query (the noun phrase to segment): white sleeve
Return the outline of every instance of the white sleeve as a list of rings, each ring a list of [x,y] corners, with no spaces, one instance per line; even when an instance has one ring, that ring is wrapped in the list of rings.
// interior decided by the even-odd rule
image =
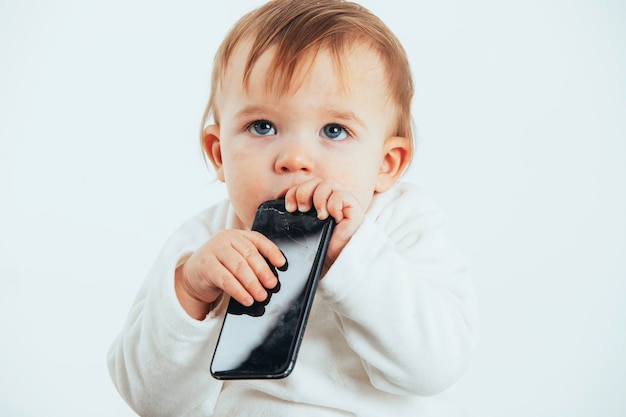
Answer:
[[[350,346],[360,357],[372,384],[380,390],[400,394],[432,395],[441,392],[456,382],[466,368],[478,335],[478,321],[475,300],[466,261],[450,248],[445,236],[443,217],[434,204],[416,189],[399,187],[388,196],[379,198],[368,212],[365,221],[349,242],[321,282],[318,292],[333,310],[341,330]]]
[[[155,264],[150,271],[132,306],[123,329],[109,349],[107,358],[110,375],[118,391],[125,400],[139,415],[162,416],[186,416],[203,415],[212,409],[221,389],[221,383],[211,377],[209,368],[213,350],[220,330],[222,305],[208,315],[204,321],[198,321],[188,316],[178,302],[174,288],[174,272],[180,259],[195,250],[209,237],[206,225],[196,219],[189,222],[176,232],[164,247]]]

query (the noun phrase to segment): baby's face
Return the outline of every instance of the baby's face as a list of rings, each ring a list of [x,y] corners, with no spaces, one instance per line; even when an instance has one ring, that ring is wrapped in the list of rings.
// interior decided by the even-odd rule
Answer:
[[[343,70],[341,82],[329,53],[320,52],[303,76],[296,75],[291,83],[297,87],[282,95],[276,94],[267,88],[266,77],[271,60],[271,52],[262,55],[253,68],[247,89],[242,82],[248,47],[240,45],[232,56],[217,97],[216,106],[219,116],[219,145],[218,178],[226,183],[230,199],[239,217],[247,226],[251,225],[256,208],[264,201],[282,197],[289,188],[316,177],[340,183],[355,196],[364,208],[368,207],[376,190],[377,180],[383,157],[384,141],[392,134],[396,113],[387,92],[384,70],[375,53],[365,46],[358,46],[346,53],[342,60]]]

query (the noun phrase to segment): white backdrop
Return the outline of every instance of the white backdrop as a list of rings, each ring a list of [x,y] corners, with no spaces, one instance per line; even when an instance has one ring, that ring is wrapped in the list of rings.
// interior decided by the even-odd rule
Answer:
[[[365,0],[361,3],[383,18],[399,36],[410,54],[417,85],[414,114],[420,140],[414,166],[407,177],[432,193],[448,214],[451,239],[471,258],[482,318],[482,343],[459,387],[470,416],[626,416],[626,140],[626,5],[618,0],[441,1]],[[132,299],[164,241],[180,222],[225,195],[202,160],[196,135],[208,90],[211,59],[228,26],[259,1],[169,1],[1,0],[0,5],[0,397],[0,416],[132,416],[109,380],[105,360],[107,347],[120,329]]]

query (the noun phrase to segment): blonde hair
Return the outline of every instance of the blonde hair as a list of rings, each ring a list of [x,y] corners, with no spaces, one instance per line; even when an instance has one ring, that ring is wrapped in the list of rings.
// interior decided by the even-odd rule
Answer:
[[[384,67],[390,99],[397,109],[397,121],[393,135],[407,138],[413,147],[413,139],[411,115],[411,103],[414,91],[414,86],[406,53],[397,38],[380,19],[358,4],[341,0],[273,0],[245,15],[233,26],[217,51],[214,62],[210,97],[204,113],[201,128],[205,127],[211,117],[219,124],[219,112],[216,106],[216,97],[234,49],[244,41],[250,41],[251,45],[242,82],[246,84],[254,65],[262,54],[272,47],[274,54],[268,75],[268,85],[276,88],[279,95],[289,91],[294,75],[302,63],[310,62],[320,50],[329,50],[340,75],[341,59],[350,45],[361,43],[371,48],[380,58]]]

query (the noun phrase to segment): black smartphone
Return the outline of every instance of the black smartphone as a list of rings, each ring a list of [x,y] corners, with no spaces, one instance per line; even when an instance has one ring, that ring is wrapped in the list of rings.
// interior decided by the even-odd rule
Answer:
[[[332,217],[320,221],[314,209],[308,212],[286,212],[284,199],[263,202],[257,210],[252,229],[265,235],[279,247],[287,260],[287,264],[278,270],[268,263],[278,280],[277,287],[268,290],[268,298],[263,302],[256,302],[248,308],[231,297],[211,364],[211,374],[217,379],[274,379],[287,377],[293,369],[317,286],[334,224]]]

